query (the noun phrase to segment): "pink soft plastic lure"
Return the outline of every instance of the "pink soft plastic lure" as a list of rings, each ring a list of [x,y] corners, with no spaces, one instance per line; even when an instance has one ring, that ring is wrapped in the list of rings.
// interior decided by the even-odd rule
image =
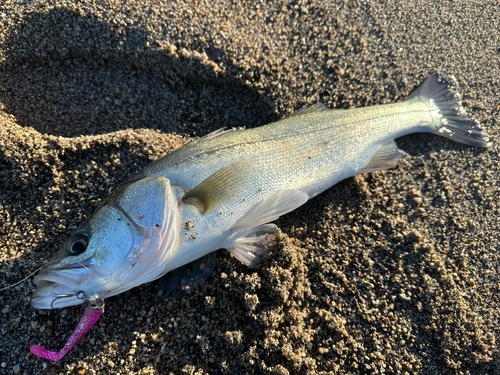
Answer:
[[[57,362],[64,357],[66,353],[74,347],[92,327],[97,321],[104,311],[104,301],[98,294],[94,294],[86,297],[86,308],[83,315],[74,331],[73,332],[62,349],[58,352],[47,351],[45,348],[39,345],[34,345],[30,347],[30,350],[34,355]]]
[[[58,361],[63,358],[66,353],[77,344],[96,322],[103,313],[103,309],[92,309],[91,307],[87,307],[84,313],[77,326],[68,340],[62,349],[58,352],[47,351],[44,347],[38,345],[34,345],[30,347],[31,352],[35,355],[40,357],[54,361]]]

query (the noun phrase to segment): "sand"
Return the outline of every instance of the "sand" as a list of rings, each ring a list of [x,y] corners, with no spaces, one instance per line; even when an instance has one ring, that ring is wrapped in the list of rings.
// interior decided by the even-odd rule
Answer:
[[[500,9],[494,1],[387,1],[382,4],[372,1],[148,1],[4,1],[0,3],[0,287],[19,281],[51,258],[67,237],[120,182],[155,159],[204,134],[223,127],[264,125],[313,102],[322,101],[335,108],[348,108],[402,101],[434,70],[445,70],[457,76],[468,112],[481,121],[494,143],[490,149],[477,149],[431,135],[415,134],[396,141],[407,155],[396,169],[347,179],[276,222],[281,229],[278,242],[255,270],[246,268],[224,250],[217,251],[217,264],[211,276],[192,293],[162,301],[157,295],[154,282],[106,300],[106,310],[99,322],[59,364],[30,355],[29,344],[40,344],[59,351],[82,314],[81,307],[37,312],[28,305],[34,284],[30,281],[0,293],[0,374],[261,374],[500,374],[499,343],[500,288],[499,225],[499,153],[497,120],[500,109]]]

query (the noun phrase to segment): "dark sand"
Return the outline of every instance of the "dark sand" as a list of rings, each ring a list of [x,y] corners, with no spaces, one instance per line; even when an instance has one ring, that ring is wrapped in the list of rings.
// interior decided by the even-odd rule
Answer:
[[[156,297],[154,282],[109,299],[103,318],[59,364],[31,356],[29,344],[38,343],[59,351],[82,314],[80,307],[38,312],[28,305],[34,285],[30,281],[0,294],[0,374],[129,374],[133,373],[238,374],[500,374],[499,344],[500,340],[499,173],[498,118],[500,106],[500,8],[495,1],[388,1],[383,6],[374,1],[153,1],[148,2],[88,1],[67,2],[3,0],[0,5],[0,287],[20,280],[52,257],[68,235],[84,220],[120,181],[162,155],[197,137],[222,127],[263,125],[307,104],[322,101],[337,109],[401,101],[433,71],[444,68],[458,78],[467,110],[483,123],[495,144],[489,149],[477,149],[422,133],[397,140],[408,154],[397,169],[347,179],[278,221],[282,233],[277,244],[256,270],[248,269],[222,250],[217,253],[217,266],[208,280],[191,294],[165,301]]]

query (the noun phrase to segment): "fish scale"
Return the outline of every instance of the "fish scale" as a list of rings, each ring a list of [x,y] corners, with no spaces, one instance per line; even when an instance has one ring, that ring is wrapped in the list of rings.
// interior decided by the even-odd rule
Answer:
[[[432,122],[432,117],[425,102],[419,100],[410,103],[406,102],[381,106],[362,108],[347,111],[335,109],[309,113],[300,116],[288,118],[269,125],[194,143],[196,152],[183,158],[184,149],[171,153],[172,157],[163,158],[147,167],[140,174],[141,178],[166,175],[172,183],[183,183],[192,189],[216,171],[241,158],[249,158],[263,174],[275,175],[285,183],[293,179],[296,183],[295,188],[302,189],[318,178],[332,178],[332,184],[350,175],[334,177],[334,174],[349,165],[353,171],[360,165],[364,165],[376,151],[376,146],[389,139],[393,139],[416,131],[432,131],[432,128],[419,126],[420,122]],[[323,167],[319,168],[311,162],[311,157]],[[318,173],[314,176],[310,176],[311,169]],[[290,175],[283,173],[276,175],[277,169]],[[256,184],[264,182],[259,180]]]
[[[58,361],[83,335],[102,313],[105,298],[118,294],[176,270],[172,280],[178,287],[186,280],[203,280],[210,272],[201,272],[204,263],[192,263],[220,248],[225,248],[247,266],[256,266],[265,252],[278,227],[270,222],[302,205],[308,200],[341,180],[354,175],[395,167],[402,156],[393,139],[414,132],[431,132],[468,145],[486,147],[490,145],[489,138],[477,121],[468,116],[460,103],[455,80],[434,73],[405,102],[348,110],[331,110],[321,103],[311,106],[275,123],[244,131],[218,131],[189,144],[156,161],[120,185],[94,214],[69,238],[55,258],[46,265],[34,279],[37,288],[30,301],[34,308],[57,308],[86,303],[87,309],[77,328],[61,352],[49,352],[37,345],[31,350],[37,355]]]

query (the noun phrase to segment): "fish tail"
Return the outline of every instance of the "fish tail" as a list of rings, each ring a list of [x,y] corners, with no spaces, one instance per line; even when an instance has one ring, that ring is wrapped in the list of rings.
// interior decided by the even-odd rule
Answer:
[[[451,75],[445,75],[434,72],[427,79],[408,99],[418,98],[422,100],[430,101],[431,112],[436,121],[428,124],[421,124],[429,127],[431,132],[468,145],[482,147],[488,147],[491,145],[488,134],[482,130],[480,123],[465,112],[460,100],[460,95],[457,89],[458,84],[455,78]]]

